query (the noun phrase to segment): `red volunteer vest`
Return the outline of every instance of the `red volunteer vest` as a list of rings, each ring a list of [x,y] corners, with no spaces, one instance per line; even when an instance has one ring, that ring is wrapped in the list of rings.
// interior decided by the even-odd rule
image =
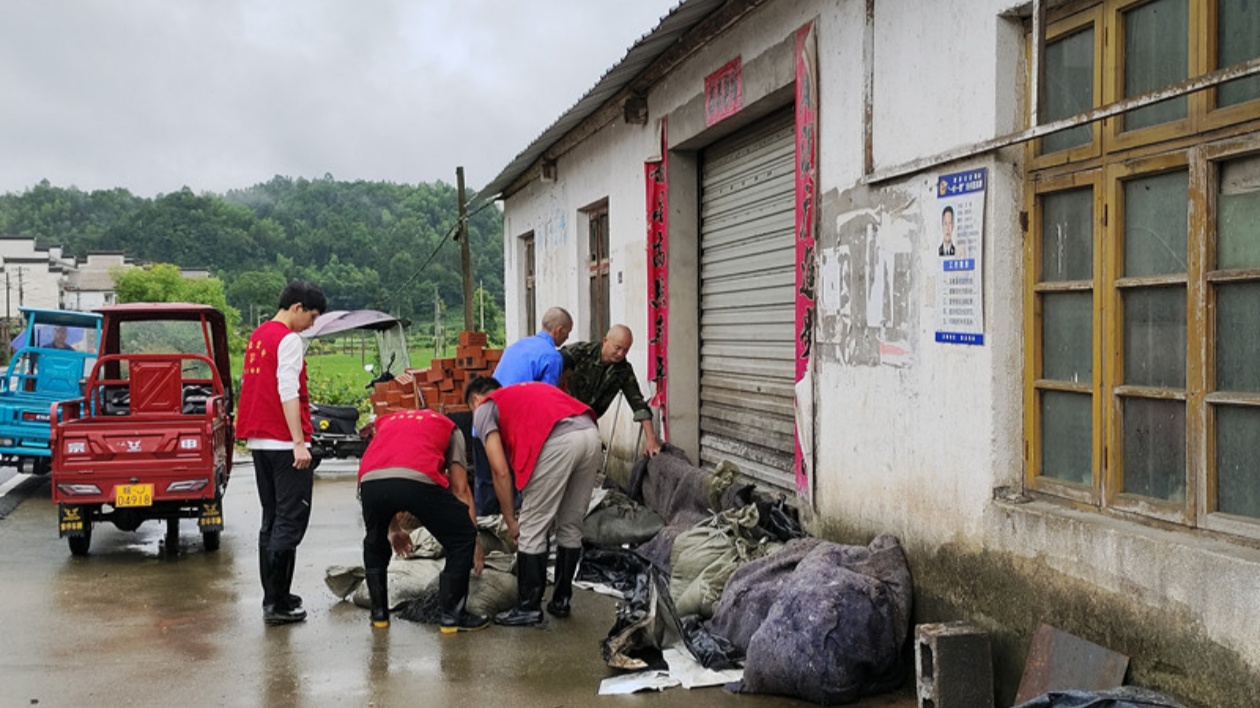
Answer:
[[[455,425],[448,417],[429,410],[407,410],[388,414],[375,420],[376,432],[362,458],[358,475],[360,481],[368,472],[393,467],[401,467],[425,474],[443,488],[449,488],[446,454]]]
[[[557,423],[566,418],[577,415],[589,415],[593,421],[597,420],[591,408],[573,398],[556,387],[545,383],[527,382],[498,389],[487,395],[487,399],[495,401],[499,411],[499,432],[514,474],[517,490],[523,489],[531,476],[542,448]]]
[[[279,398],[277,374],[277,351],[282,339],[293,331],[289,327],[278,321],[272,320],[261,324],[253,333],[245,351],[240,398],[237,413],[236,438],[258,438],[271,440],[292,441]],[[310,410],[305,361],[299,374],[299,398],[301,423],[304,439],[309,443],[311,436]]]

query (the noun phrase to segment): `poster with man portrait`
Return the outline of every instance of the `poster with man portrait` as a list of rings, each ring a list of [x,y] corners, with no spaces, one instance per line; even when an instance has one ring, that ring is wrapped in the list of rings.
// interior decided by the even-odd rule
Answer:
[[[987,169],[979,168],[962,172],[941,175],[937,183],[935,203],[930,215],[928,232],[937,234],[932,246],[937,269],[937,311],[935,340],[942,343],[984,345],[982,247]]]

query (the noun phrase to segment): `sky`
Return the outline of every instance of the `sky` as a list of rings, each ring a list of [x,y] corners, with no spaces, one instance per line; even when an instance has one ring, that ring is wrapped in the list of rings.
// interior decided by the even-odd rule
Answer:
[[[456,166],[463,166],[470,191],[484,186],[583,95],[680,0],[3,0],[0,4],[0,193],[20,193],[46,179],[53,185],[90,191],[122,187],[143,198],[182,190],[221,193],[267,181],[276,176],[415,183],[441,181],[454,185]]]

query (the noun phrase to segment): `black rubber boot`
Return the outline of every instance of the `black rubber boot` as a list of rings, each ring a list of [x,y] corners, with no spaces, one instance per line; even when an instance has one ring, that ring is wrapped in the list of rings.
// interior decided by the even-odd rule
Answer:
[[[260,578],[263,578],[264,592],[264,598],[263,603],[264,607],[274,604],[274,599],[268,590],[266,578],[268,577],[269,570],[269,553],[265,548],[259,547],[259,560]],[[302,609],[302,598],[295,594],[289,593],[288,598],[289,606],[298,609]]]
[[[304,610],[292,606],[288,600],[295,564],[296,550],[270,551],[266,560],[267,572],[264,582],[267,590],[265,594],[276,600],[270,605],[264,605],[264,620],[269,626],[303,621],[306,617]]]
[[[368,590],[370,603],[370,620],[373,627],[381,628],[388,627],[390,623],[389,614],[388,587],[388,571],[384,568],[365,569],[366,582]]]
[[[558,547],[555,569],[555,582],[551,600],[546,607],[548,613],[558,618],[568,618],[571,613],[570,602],[572,594],[572,584],[582,553],[582,548],[574,548]]]
[[[496,624],[507,626],[528,626],[540,624],[544,620],[541,606],[546,584],[546,553],[534,554],[517,552],[518,605],[512,609],[498,614],[493,618]]]
[[[468,574],[449,574],[444,572],[439,575],[439,600],[441,611],[439,618],[440,632],[444,634],[452,634],[461,631],[473,631],[485,628],[490,622],[489,617],[470,613],[466,611],[469,583]]]

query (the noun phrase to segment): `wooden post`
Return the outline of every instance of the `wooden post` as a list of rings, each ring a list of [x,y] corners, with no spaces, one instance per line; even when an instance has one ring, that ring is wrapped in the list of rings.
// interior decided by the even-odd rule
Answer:
[[[458,198],[458,215],[459,221],[458,232],[461,249],[461,262],[464,308],[464,331],[474,331],[473,291],[472,282],[471,250],[467,225],[467,207],[465,199],[465,188],[463,167],[456,167]]]

